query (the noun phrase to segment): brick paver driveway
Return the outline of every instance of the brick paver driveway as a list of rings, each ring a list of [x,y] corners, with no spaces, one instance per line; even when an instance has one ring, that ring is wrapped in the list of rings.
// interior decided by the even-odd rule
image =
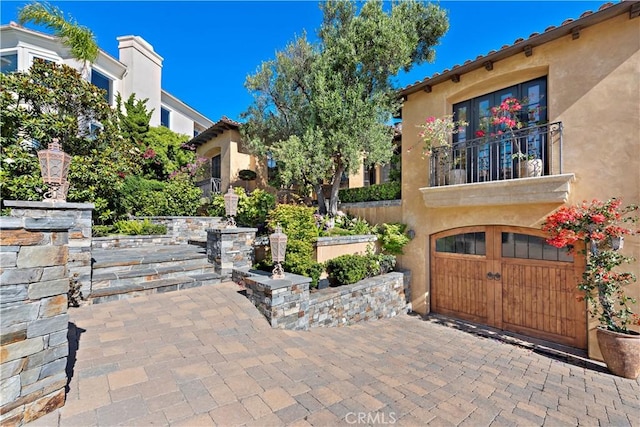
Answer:
[[[80,340],[65,407],[29,425],[91,426],[134,425],[254,425],[258,426],[303,425],[435,425],[609,426],[640,425],[640,382],[612,376],[600,369],[580,367],[517,346],[474,335],[408,315],[348,327],[295,332],[271,329],[233,282],[219,285],[72,309],[70,316]]]

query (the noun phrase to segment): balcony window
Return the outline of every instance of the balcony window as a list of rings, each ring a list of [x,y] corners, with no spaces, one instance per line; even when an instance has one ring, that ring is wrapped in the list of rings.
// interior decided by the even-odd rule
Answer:
[[[103,74],[99,72],[92,68],[91,75],[91,83],[95,86],[105,91],[104,95],[107,102],[111,105],[112,93],[112,81],[107,77]]]
[[[3,54],[0,56],[1,70],[0,70],[2,74],[5,74],[17,71],[18,57],[17,53],[13,53],[9,54]]]
[[[165,127],[170,128],[170,111],[162,106],[161,111],[161,116],[160,120],[161,122],[161,126]]]
[[[431,186],[450,185],[504,180],[552,174],[554,163],[559,167],[559,154],[554,156],[554,143],[559,147],[561,136],[561,123],[547,124],[546,95],[546,76],[474,98],[454,105],[453,112],[455,120],[466,121],[468,125],[460,129],[458,133],[453,135],[453,147],[435,149],[431,158]],[[506,98],[516,98],[523,103],[519,119],[524,126],[512,132],[504,132],[495,125],[490,129],[482,129],[481,124],[486,123],[491,116],[491,108],[500,105]],[[487,131],[481,137],[477,132],[481,129]]]

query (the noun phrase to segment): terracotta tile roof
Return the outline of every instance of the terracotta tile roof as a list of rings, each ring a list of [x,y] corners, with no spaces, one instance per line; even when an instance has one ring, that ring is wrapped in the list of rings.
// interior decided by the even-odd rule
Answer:
[[[189,141],[185,144],[197,147],[204,144],[210,140],[214,138],[228,130],[239,130],[239,128],[242,124],[229,118],[225,116],[222,116],[221,119]]]
[[[640,1],[630,1],[626,0],[615,3],[602,4],[596,12],[588,11],[583,12],[578,19],[567,19],[559,26],[548,26],[543,33],[532,33],[527,39],[519,38],[511,45],[504,45],[498,51],[493,50],[485,55],[479,55],[475,59],[465,61],[463,65],[455,65],[450,69],[445,69],[440,73],[436,73],[399,90],[399,96],[406,96],[428,87],[456,77],[482,67],[491,67],[493,62],[524,52],[530,51],[535,47],[570,34],[578,35],[581,29],[591,26],[624,13],[629,13],[630,18],[640,16]]]

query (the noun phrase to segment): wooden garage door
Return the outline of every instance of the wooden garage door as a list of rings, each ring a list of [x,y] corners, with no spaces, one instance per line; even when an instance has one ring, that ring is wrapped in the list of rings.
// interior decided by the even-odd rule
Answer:
[[[558,249],[544,243],[544,236],[539,230],[501,226],[483,226],[462,228],[436,234],[431,239],[431,311],[579,348],[587,348],[586,303],[577,300],[581,293],[576,289],[584,268],[584,259],[580,256],[573,257],[564,249]]]

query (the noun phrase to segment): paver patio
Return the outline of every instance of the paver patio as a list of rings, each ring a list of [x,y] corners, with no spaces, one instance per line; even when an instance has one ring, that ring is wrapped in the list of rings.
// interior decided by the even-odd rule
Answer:
[[[72,349],[73,373],[64,407],[33,422],[28,426],[115,426],[179,425],[332,426],[338,425],[471,426],[575,426],[640,426],[640,382],[612,376],[596,364],[581,366],[500,341],[481,337],[408,314],[343,328],[318,328],[307,331],[273,330],[233,283],[224,284],[77,308],[70,311],[72,330],[79,339],[77,352]]]

